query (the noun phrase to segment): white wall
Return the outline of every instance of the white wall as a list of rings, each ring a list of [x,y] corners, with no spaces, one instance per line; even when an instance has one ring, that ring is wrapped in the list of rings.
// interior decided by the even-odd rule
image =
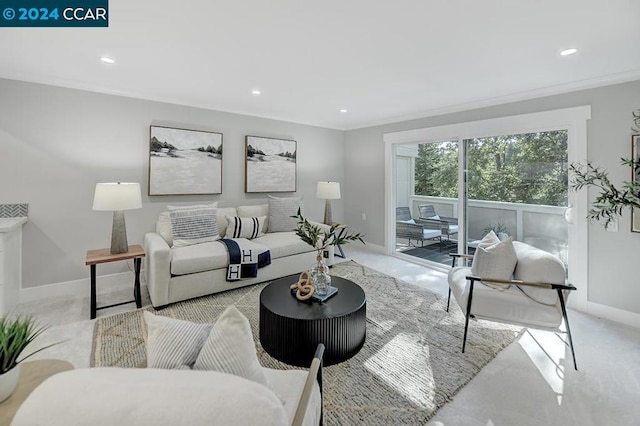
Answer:
[[[0,203],[29,203],[29,222],[24,226],[23,288],[88,278],[89,270],[84,264],[87,249],[110,246],[111,213],[91,210],[95,182],[114,181],[139,181],[143,190],[143,208],[125,212],[129,244],[141,243],[144,233],[154,229],[157,216],[169,204],[184,204],[215,200],[222,206],[259,203],[266,199],[266,194],[244,194],[244,135],[257,135],[298,141],[297,193],[273,194],[284,196],[300,195],[304,197],[305,213],[308,217],[322,220],[325,202],[314,197],[318,180],[344,182],[344,133],[340,131],[254,117],[28,83],[0,79]],[[223,194],[210,196],[147,196],[149,129],[150,124],[223,132]],[[97,267],[99,275],[125,271],[126,265],[121,262]],[[334,219],[344,220],[344,199],[332,201]]]
[[[384,246],[384,152],[383,133],[443,125],[585,105],[592,105],[592,118],[588,123],[588,158],[609,171],[614,183],[630,179],[631,170],[619,164],[620,157],[629,157],[631,153],[631,112],[640,108],[640,81],[628,83],[615,85],[450,114],[348,131],[345,138],[345,194],[348,200],[346,207],[346,220],[354,231],[365,232],[367,241]],[[640,250],[640,233],[630,233],[630,214],[626,213],[620,221],[620,233],[605,232],[599,224],[589,224],[589,268],[588,301],[634,313],[640,313],[640,279],[635,268]],[[595,199],[596,191],[589,191],[590,200]],[[367,216],[366,222],[361,219],[363,211]],[[574,283],[579,286],[588,283]]]

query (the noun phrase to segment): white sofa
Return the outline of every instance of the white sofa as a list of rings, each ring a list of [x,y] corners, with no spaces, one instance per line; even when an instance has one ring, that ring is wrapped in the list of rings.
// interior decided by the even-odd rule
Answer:
[[[161,215],[156,226],[156,232],[147,233],[144,238],[145,258],[145,277],[153,307],[162,307],[172,303],[258,283],[301,272],[311,267],[316,257],[315,250],[296,236],[294,231],[286,232],[269,232],[268,220],[269,216],[268,204],[233,207],[218,207],[217,222],[220,237],[224,237],[227,226],[226,216],[251,217],[266,216],[265,234],[250,241],[268,246],[271,256],[271,264],[258,270],[258,277],[231,282],[226,281],[226,270],[228,263],[228,255],[224,245],[217,241],[209,242],[181,247],[171,247],[171,222],[166,212]],[[333,245],[323,254],[328,265],[333,265]],[[312,222],[326,230],[329,226]]]
[[[94,426],[131,425],[175,426],[180,425],[271,425],[276,426],[303,425],[308,426],[320,424],[322,402],[318,382],[314,380],[318,371],[264,369],[272,388],[237,376],[213,371],[112,368],[93,368],[67,371],[53,376],[38,386],[21,406],[12,422],[12,426],[57,426],[90,425]],[[300,396],[307,394],[306,388],[310,390],[308,399]]]

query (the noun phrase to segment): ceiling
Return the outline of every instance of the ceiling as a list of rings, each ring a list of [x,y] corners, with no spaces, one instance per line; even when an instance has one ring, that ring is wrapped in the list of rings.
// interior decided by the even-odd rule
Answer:
[[[368,0],[328,0],[315,2],[300,0],[245,1],[189,0],[109,0],[109,28],[0,28],[0,77],[246,114],[339,129],[350,129],[478,107],[578,89],[640,79],[640,0],[429,0],[372,1]],[[576,55],[563,57],[558,53],[569,46],[580,49]],[[117,60],[111,66],[98,60],[104,54]],[[252,89],[262,90],[259,96],[252,95]]]

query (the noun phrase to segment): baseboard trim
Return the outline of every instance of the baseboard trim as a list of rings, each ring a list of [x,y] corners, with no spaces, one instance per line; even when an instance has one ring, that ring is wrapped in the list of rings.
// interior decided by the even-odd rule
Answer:
[[[362,248],[365,250],[368,250],[377,253],[383,254],[387,254],[385,246],[381,246],[373,243],[367,242],[366,243]]]
[[[640,314],[608,306],[593,302],[587,301],[585,306],[576,307],[575,309],[582,312],[595,316],[633,327],[640,328]]]
[[[22,288],[20,292],[20,303],[26,303],[43,299],[63,296],[86,297],[90,297],[90,278],[84,278],[84,279],[48,284],[32,287]],[[99,276],[97,278],[97,294],[107,291],[115,285],[120,285],[124,282],[130,282],[133,289],[134,274],[129,271],[112,274]]]

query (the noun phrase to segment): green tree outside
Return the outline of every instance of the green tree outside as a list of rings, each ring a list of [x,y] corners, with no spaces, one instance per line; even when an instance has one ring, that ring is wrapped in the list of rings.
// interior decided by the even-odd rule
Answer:
[[[567,131],[563,130],[471,139],[463,141],[467,144],[468,186],[469,199],[556,206],[567,206],[568,165]],[[419,195],[458,198],[458,143],[447,141],[436,143],[419,144],[418,155],[415,162],[415,194]]]

